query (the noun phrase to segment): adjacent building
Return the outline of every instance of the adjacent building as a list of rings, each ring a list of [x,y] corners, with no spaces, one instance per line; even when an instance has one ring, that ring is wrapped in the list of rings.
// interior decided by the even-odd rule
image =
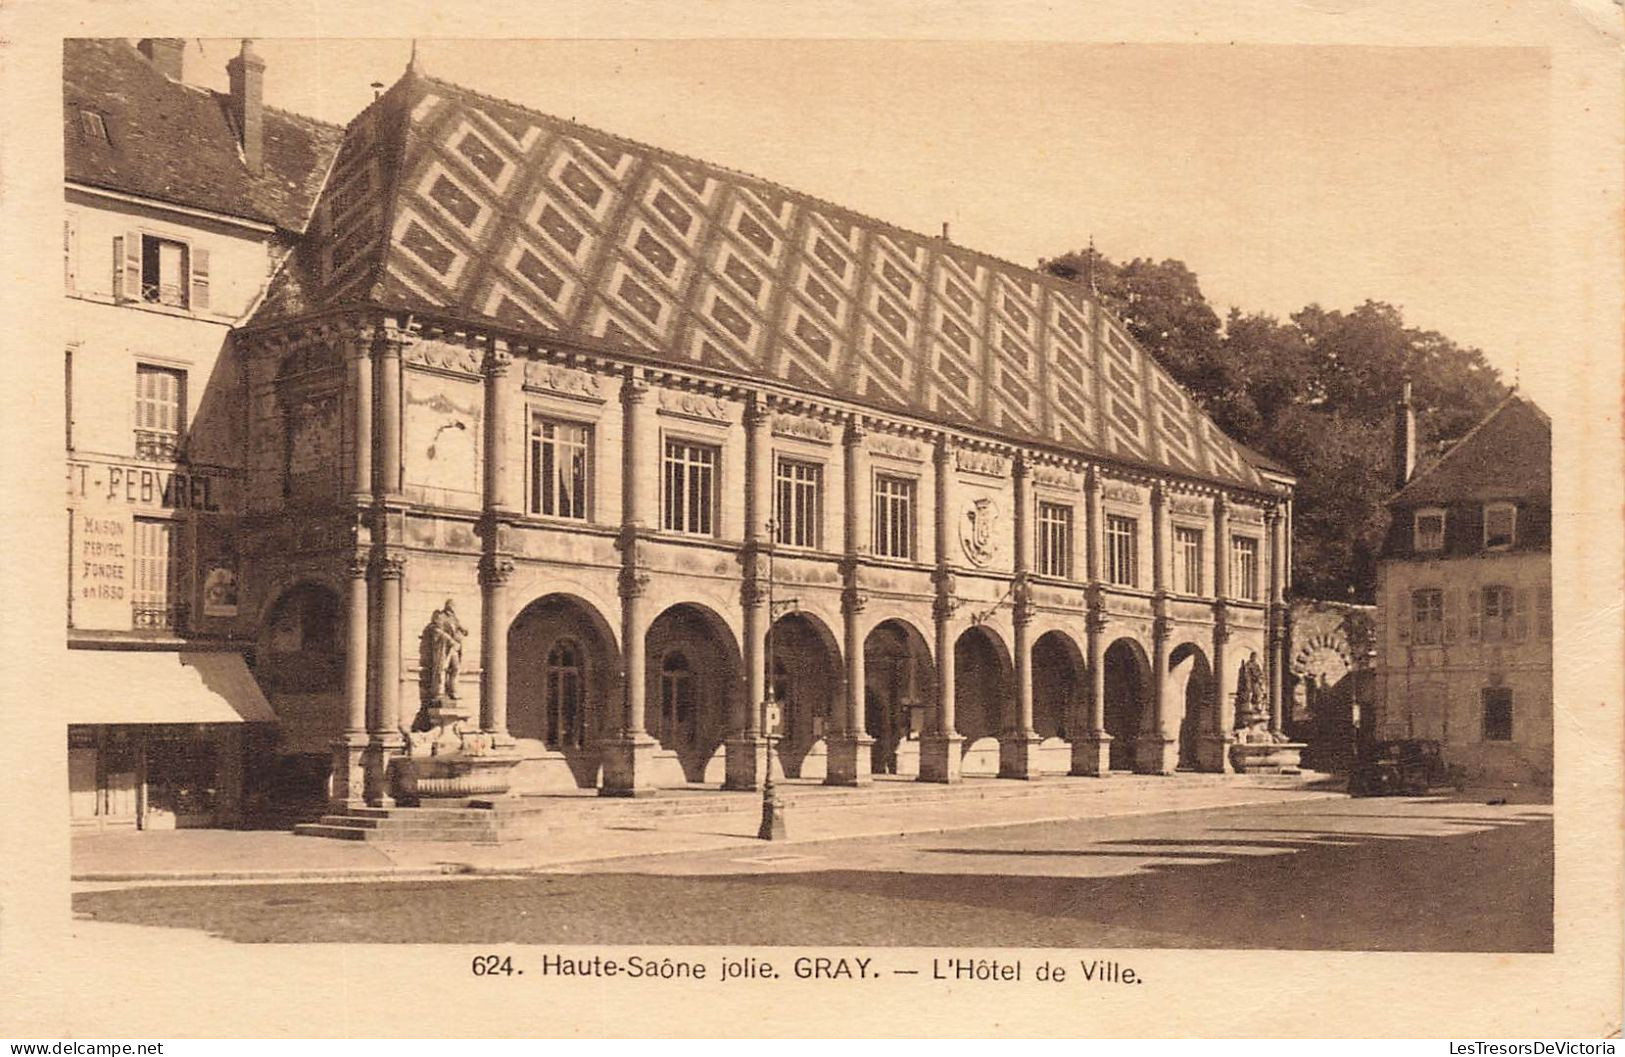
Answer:
[[[1551,424],[1547,415],[1515,391],[1469,433],[1417,470],[1414,414],[1407,389],[1396,423],[1397,493],[1389,500],[1392,522],[1378,568],[1377,674],[1381,705],[1377,730],[1382,738],[1430,738],[1442,743],[1445,760],[1474,782],[1551,784],[1553,767],[1551,516]]]
[[[267,278],[301,232],[337,145],[340,130],[262,106],[263,65],[248,47],[230,62],[232,91],[220,95],[182,83],[184,41],[150,38],[135,46],[123,41],[67,41],[64,50],[65,176],[63,239],[68,547],[72,558],[67,632],[75,691],[69,716],[71,813],[76,826],[159,826],[228,823],[240,814],[246,762],[274,746],[276,719],[246,665],[235,532],[243,485],[242,420],[228,338],[262,299]]]
[[[785,774],[855,786],[882,772],[947,782],[964,776],[1228,769],[1236,684],[1249,657],[1264,665],[1273,729],[1281,731],[1291,478],[1229,440],[1085,288],[709,163],[626,140],[440,81],[413,67],[341,131],[276,115],[307,147],[277,213],[254,219],[260,267],[215,330],[208,364],[188,365],[186,480],[218,478],[201,513],[186,503],[185,581],[167,580],[191,608],[167,630],[175,651],[214,641],[247,658],[273,721],[245,757],[247,796],[304,787],[340,807],[391,801],[390,762],[431,697],[456,697],[499,749],[518,754],[517,791],[585,787],[627,796],[686,781],[754,788],[773,750]],[[108,298],[107,312],[137,309],[197,326],[197,307]],[[233,152],[251,124],[232,120],[236,94],[213,102]],[[125,67],[145,60],[126,44],[93,44]],[[233,606],[209,602],[210,581],[231,584]],[[144,361],[124,337],[130,372]]]

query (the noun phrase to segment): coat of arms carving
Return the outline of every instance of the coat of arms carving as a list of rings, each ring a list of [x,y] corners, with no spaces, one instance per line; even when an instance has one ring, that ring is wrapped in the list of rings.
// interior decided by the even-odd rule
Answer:
[[[991,498],[981,498],[976,500],[966,509],[960,525],[960,538],[966,556],[976,566],[986,566],[992,559],[996,550],[994,532],[998,514],[997,507]]]

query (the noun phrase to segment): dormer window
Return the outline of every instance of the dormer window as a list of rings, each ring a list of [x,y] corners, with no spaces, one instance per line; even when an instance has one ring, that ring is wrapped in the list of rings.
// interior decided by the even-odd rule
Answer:
[[[1484,546],[1486,550],[1501,550],[1508,549],[1514,545],[1516,534],[1516,505],[1502,502],[1487,504],[1484,509]]]
[[[1413,542],[1414,550],[1421,553],[1430,553],[1441,552],[1444,548],[1445,511],[1441,509],[1424,509],[1415,512],[1413,526]]]
[[[101,114],[87,110],[81,110],[79,115],[82,135],[86,140],[105,142],[109,141],[108,131],[104,119]]]

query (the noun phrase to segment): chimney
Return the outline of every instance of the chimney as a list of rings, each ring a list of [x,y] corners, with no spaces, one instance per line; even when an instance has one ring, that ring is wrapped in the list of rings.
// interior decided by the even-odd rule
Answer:
[[[948,221],[942,222],[941,240],[945,242],[950,241],[950,230]]]
[[[1406,380],[1403,385],[1402,396],[1396,409],[1394,428],[1394,486],[1396,490],[1404,487],[1414,473],[1416,458],[1416,419],[1412,399],[1412,388],[1410,380]]]
[[[228,62],[227,71],[230,83],[230,113],[238,133],[246,164],[251,172],[259,173],[263,165],[263,89],[265,62],[253,52],[253,40],[243,39],[240,54]]]
[[[139,41],[137,45],[138,49],[158,71],[176,82],[182,81],[185,40],[181,38],[146,38]]]

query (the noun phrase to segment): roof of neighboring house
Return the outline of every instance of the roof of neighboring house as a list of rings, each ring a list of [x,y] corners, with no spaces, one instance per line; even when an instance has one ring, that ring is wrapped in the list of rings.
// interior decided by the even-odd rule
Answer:
[[[256,175],[247,169],[229,112],[229,96],[172,80],[157,70],[133,45],[122,39],[69,39],[64,42],[64,136],[66,178],[70,181],[269,224],[291,232],[303,232],[342,135],[341,128],[267,106],[263,116],[264,170]],[[86,130],[80,111],[99,113],[108,132],[105,141]]]
[[[628,140],[477,93],[411,70],[350,123],[307,239],[274,280],[252,327],[345,306],[367,304],[488,325],[752,377],[768,377],[813,392],[1199,478],[1264,489],[1254,458],[1223,433],[1086,288],[940,239],[917,234],[756,177]]]
[[[1538,406],[1514,391],[1466,434],[1425,467],[1418,470],[1408,483],[1388,500],[1389,505],[1446,504],[1459,501],[1481,502],[1497,499],[1551,497],[1551,420]]]

